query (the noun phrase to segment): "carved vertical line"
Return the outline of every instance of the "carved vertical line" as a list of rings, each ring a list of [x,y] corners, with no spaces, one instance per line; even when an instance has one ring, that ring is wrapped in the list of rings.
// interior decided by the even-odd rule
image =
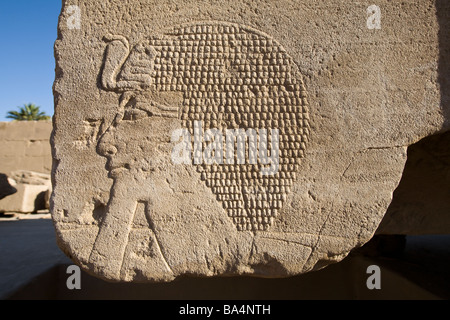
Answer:
[[[156,244],[166,267],[173,275],[174,273],[168,262],[166,257],[162,249],[162,247],[159,239],[157,234],[155,226],[151,218],[151,214],[150,203],[146,202],[145,208],[146,216],[149,226],[155,237]]]

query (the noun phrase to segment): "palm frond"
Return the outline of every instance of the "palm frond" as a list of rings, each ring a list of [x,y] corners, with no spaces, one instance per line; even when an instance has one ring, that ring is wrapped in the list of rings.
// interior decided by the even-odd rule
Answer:
[[[10,111],[6,114],[8,119],[12,119],[15,121],[36,121],[47,120],[51,119],[51,117],[46,115],[45,112],[40,112],[40,107],[35,105],[36,104],[28,103],[30,104],[26,104],[22,107],[18,107],[19,111]]]

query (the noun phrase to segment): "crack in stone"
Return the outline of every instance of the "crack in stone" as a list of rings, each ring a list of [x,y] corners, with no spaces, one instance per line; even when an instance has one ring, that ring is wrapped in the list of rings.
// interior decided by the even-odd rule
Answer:
[[[313,255],[317,250],[316,249],[321,239],[322,233],[325,227],[325,226],[329,219],[333,211],[334,207],[334,202],[331,207],[331,209],[319,231],[317,236],[317,240],[315,245],[310,249],[312,249],[310,254],[303,266],[303,268],[307,265],[311,259]]]

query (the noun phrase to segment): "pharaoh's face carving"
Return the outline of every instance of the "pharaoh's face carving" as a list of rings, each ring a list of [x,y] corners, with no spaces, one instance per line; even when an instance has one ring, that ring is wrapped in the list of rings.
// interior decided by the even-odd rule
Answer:
[[[146,40],[130,49],[127,40],[120,36],[110,36],[102,78],[104,88],[121,93],[120,107],[123,112],[99,142],[98,152],[108,158],[108,169],[113,178],[125,172],[146,174],[158,169],[157,162],[170,157],[171,120],[181,120],[179,125],[186,129],[190,137],[202,136],[193,149],[208,150],[212,139],[204,138],[205,133],[214,132],[216,140],[221,140],[222,152],[230,152],[223,147],[231,130],[236,134],[228,141],[238,145],[238,135],[243,132],[241,149],[237,148],[236,152],[241,154],[244,161],[226,161],[219,163],[195,161],[197,150],[193,150],[192,163],[200,174],[201,178],[216,196],[239,230],[267,231],[282,208],[297,174],[299,162],[304,155],[309,135],[309,121],[305,89],[296,65],[283,48],[271,37],[253,29],[232,24],[218,23],[206,23],[172,28],[163,35]],[[154,98],[162,93],[179,93],[182,101],[180,106],[162,103]],[[261,169],[267,162],[262,161],[265,146],[266,156],[272,155],[272,165],[276,159],[276,170],[271,174],[264,173]],[[252,140],[251,133],[259,135]],[[276,131],[268,140],[267,135]]]
[[[123,112],[119,113],[115,121],[103,135],[99,141],[97,149],[98,153],[108,159],[106,168],[112,178],[116,178],[120,177],[124,178],[128,177],[132,179],[139,175],[146,177],[156,170],[160,170],[170,164],[171,149],[172,147],[170,139],[170,128],[176,128],[180,126],[180,121],[175,119],[156,117],[141,109],[135,108],[126,108]]]

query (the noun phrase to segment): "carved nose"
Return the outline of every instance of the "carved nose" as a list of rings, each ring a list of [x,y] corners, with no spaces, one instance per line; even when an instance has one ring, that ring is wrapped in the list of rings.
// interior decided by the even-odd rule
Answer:
[[[102,137],[99,142],[98,145],[97,152],[101,155],[106,157],[115,155],[116,154],[118,150],[117,149],[114,145],[111,140],[111,135],[108,130]]]

